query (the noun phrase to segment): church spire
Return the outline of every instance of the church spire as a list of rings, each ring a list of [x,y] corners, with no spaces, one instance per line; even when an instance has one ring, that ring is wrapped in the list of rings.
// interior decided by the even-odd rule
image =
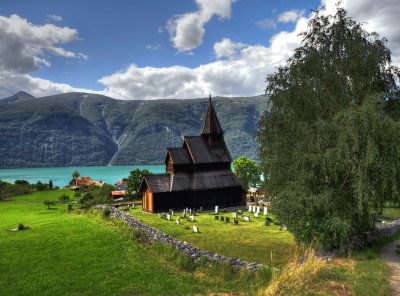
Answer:
[[[203,127],[201,133],[201,135],[223,135],[223,131],[221,127],[213,106],[211,99],[211,95],[210,93],[209,99],[209,103],[207,112],[206,116],[204,120]]]

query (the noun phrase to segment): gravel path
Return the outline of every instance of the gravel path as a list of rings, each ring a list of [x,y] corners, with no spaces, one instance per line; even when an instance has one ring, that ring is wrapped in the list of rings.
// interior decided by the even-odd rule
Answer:
[[[391,270],[390,278],[389,279],[392,290],[392,295],[396,296],[400,295],[400,254],[396,253],[397,250],[400,250],[397,246],[400,245],[400,240],[398,240],[384,246],[381,252],[381,256],[384,260],[389,266]]]

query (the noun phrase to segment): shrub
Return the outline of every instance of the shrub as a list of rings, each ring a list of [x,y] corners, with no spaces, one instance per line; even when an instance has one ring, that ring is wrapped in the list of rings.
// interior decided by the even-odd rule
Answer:
[[[106,209],[105,207],[102,211],[102,214],[103,218],[109,218],[111,213],[110,209],[106,207]]]
[[[270,222],[273,222],[273,219],[270,217],[266,217],[266,220]]]
[[[68,202],[70,198],[69,195],[65,194],[61,195],[59,198],[60,202]]]
[[[68,213],[72,211],[73,209],[73,205],[69,203],[67,206],[67,211]]]
[[[44,200],[43,203],[45,205],[49,208],[47,209],[50,209],[50,206],[55,205],[55,201],[51,200]]]
[[[185,270],[190,272],[195,270],[195,264],[194,260],[185,256],[181,254],[180,253],[177,259],[177,263],[180,269]]]

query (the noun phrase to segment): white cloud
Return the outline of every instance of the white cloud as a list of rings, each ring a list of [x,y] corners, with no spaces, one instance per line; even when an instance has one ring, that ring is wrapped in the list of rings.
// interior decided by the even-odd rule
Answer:
[[[238,52],[241,48],[245,47],[245,44],[241,43],[236,43],[227,38],[225,38],[219,42],[215,43],[213,47],[214,49],[215,56],[219,59],[224,57],[231,58],[237,56]]]
[[[21,74],[33,72],[37,70],[39,64],[50,66],[50,62],[46,60],[49,54],[71,58],[84,58],[84,54],[79,54],[66,50],[58,45],[67,43],[76,40],[78,35],[77,30],[66,27],[59,27],[52,24],[46,24],[41,26],[33,24],[22,18],[17,15],[12,15],[9,17],[0,16],[0,71],[4,71]]]
[[[221,0],[217,1],[213,0],[195,0],[199,8],[198,11],[177,15],[169,20],[167,24],[167,28],[169,32],[171,40],[175,48],[177,48],[179,52],[189,51],[196,48],[202,44],[205,31],[204,26],[215,15],[219,16],[222,19],[229,18],[231,14],[231,5],[234,0]]]
[[[277,25],[275,21],[271,19],[263,19],[265,20],[260,20],[256,22],[256,25],[259,27],[263,29],[268,29],[275,30],[277,27]]]
[[[156,50],[160,48],[161,47],[160,44],[157,44],[153,45],[146,45],[146,49],[151,50]]]
[[[56,22],[60,22],[64,19],[62,17],[54,14],[48,14],[46,15],[48,19]]]
[[[296,10],[292,10],[286,11],[282,13],[278,16],[278,22],[283,23],[287,23],[291,22],[296,23],[304,14],[304,10],[300,10],[294,9]]]

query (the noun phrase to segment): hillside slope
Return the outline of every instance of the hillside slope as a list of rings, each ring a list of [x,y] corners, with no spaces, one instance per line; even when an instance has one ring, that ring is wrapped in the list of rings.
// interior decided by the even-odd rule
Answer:
[[[128,101],[115,100],[104,96],[82,93],[67,93],[37,99],[22,92],[0,101],[0,167],[35,167],[101,165],[156,164],[163,162],[167,147],[182,146],[182,135],[198,135],[207,109],[207,99],[178,100]],[[225,134],[225,139],[233,157],[244,155],[256,159],[258,147],[256,141],[257,125],[258,119],[262,112],[268,108],[268,100],[263,96],[243,98],[214,98],[213,102]]]

